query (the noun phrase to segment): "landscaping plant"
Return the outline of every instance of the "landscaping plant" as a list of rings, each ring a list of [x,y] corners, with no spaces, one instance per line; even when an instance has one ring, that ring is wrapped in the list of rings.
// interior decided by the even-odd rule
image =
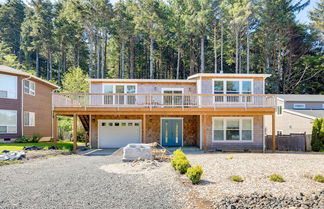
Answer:
[[[313,179],[314,179],[314,181],[322,183],[324,183],[324,176],[320,175],[315,175]]]
[[[312,151],[319,152],[322,148],[323,150],[324,138],[324,119],[322,118],[316,118],[313,123],[312,133],[312,137],[311,142]]]
[[[239,182],[243,182],[244,181],[243,178],[237,175],[233,175],[235,176],[231,176],[230,178],[232,181]]]
[[[269,178],[271,181],[278,182],[285,182],[285,181],[281,175],[277,174],[273,174],[269,176]]]
[[[178,159],[177,161],[176,159],[176,163],[175,167],[177,171],[178,170],[181,174],[185,174],[187,171],[187,170],[190,166],[189,162],[188,160]]]
[[[227,157],[229,158],[227,159],[231,159],[230,160],[234,158],[233,155],[231,155]]]
[[[187,169],[187,171],[186,176],[190,179],[193,184],[197,184],[200,180],[203,173],[203,171],[202,166],[193,166],[195,167],[191,167]]]
[[[172,168],[173,166],[175,170],[176,168],[176,166],[178,162],[178,160],[187,160],[187,158],[185,154],[184,154],[182,150],[178,149],[177,150],[173,152],[173,159],[171,161]]]

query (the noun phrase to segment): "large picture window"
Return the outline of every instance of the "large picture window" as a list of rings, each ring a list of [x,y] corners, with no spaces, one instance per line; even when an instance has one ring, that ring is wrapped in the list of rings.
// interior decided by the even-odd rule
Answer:
[[[233,96],[236,94],[252,94],[252,80],[227,80],[221,79],[223,80],[214,79],[213,82],[213,90],[214,94],[231,94],[231,96],[215,96],[214,101],[217,102],[245,102],[246,99],[248,101],[246,102],[251,102],[251,97],[249,96],[246,97],[242,96]]]
[[[253,118],[247,118],[243,117],[245,118],[213,118],[213,141],[253,141]]]
[[[17,99],[17,78],[16,76],[12,76],[8,75],[0,74],[0,98]]]
[[[17,111],[13,110],[0,110],[0,134],[13,133],[17,133]]]
[[[24,93],[27,94],[34,96],[35,96],[35,82],[28,80],[24,80]]]

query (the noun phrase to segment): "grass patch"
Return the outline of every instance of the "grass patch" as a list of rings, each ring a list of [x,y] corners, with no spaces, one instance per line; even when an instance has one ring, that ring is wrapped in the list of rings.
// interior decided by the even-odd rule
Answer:
[[[16,143],[0,144],[0,152],[4,150],[13,151],[18,151],[23,150],[24,147],[31,146],[35,146],[47,149],[55,144],[52,142],[42,142],[40,143]],[[73,142],[58,142],[57,146],[59,150],[72,151],[73,149]],[[84,143],[78,143],[78,145],[84,145]]]
[[[0,161],[0,166],[8,165],[15,164],[20,164],[24,163],[20,160],[12,160],[8,161]]]
[[[315,175],[313,179],[313,180],[317,182],[324,183],[324,176],[320,175]]]
[[[242,177],[235,175],[233,176],[231,176],[230,179],[235,182],[243,182],[244,181]]]
[[[273,174],[269,176],[269,178],[271,181],[278,182],[285,182],[285,181],[281,175],[277,174]]]

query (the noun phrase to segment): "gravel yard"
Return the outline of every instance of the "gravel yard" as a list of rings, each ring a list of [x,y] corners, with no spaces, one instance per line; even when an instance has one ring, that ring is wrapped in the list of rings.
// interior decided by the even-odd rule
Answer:
[[[188,155],[188,158],[192,165],[202,165],[204,170],[201,184],[190,188],[196,193],[198,197],[209,201],[216,202],[221,200],[225,197],[244,195],[246,196],[253,193],[264,194],[271,194],[277,197],[283,196],[293,198],[303,193],[305,195],[309,195],[314,192],[319,192],[324,190],[324,184],[313,181],[312,177],[317,174],[324,174],[324,155],[316,154],[267,154],[245,153],[238,153],[232,154],[219,153],[215,154],[196,154]],[[268,176],[274,173],[282,175],[286,182],[280,183],[269,181]],[[233,175],[240,175],[245,181],[240,183],[234,182],[228,178]],[[231,155],[233,158],[229,159]]]
[[[149,163],[137,165],[129,163],[121,164],[121,160],[120,156],[84,156],[73,155],[46,159],[35,160],[22,164],[4,166],[0,167],[0,187],[2,192],[0,196],[0,208],[110,208],[181,208],[181,204],[175,198],[181,196],[183,189],[177,179],[168,163],[153,165]],[[130,173],[123,172],[121,168],[129,169]]]

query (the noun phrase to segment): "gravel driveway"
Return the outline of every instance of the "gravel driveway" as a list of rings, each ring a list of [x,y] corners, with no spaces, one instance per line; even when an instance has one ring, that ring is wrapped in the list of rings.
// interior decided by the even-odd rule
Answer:
[[[181,208],[181,203],[176,198],[181,196],[180,183],[175,179],[174,172],[170,172],[171,167],[167,163],[163,163],[152,172],[134,172],[130,174],[123,172],[116,172],[112,169],[114,165],[120,163],[120,157],[114,156],[82,156],[75,155],[69,156],[51,158],[44,160],[36,160],[23,164],[4,166],[0,167],[0,186],[1,190],[0,201],[0,208],[108,208]]]

